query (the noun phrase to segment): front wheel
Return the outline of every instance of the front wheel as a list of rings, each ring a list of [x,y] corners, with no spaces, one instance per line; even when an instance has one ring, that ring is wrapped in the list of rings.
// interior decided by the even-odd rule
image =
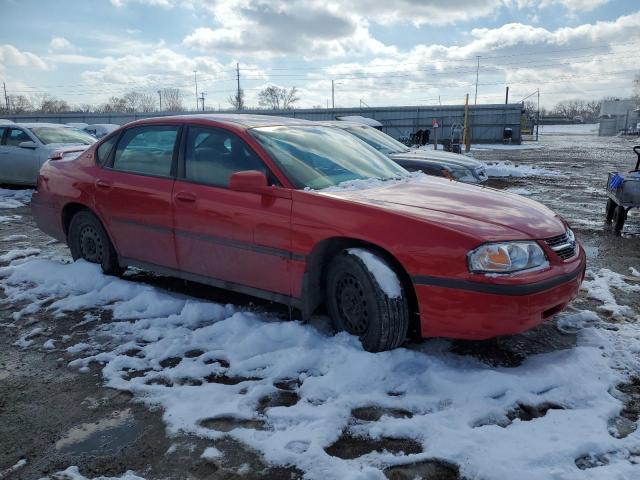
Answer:
[[[605,220],[608,224],[609,223],[611,222],[614,216],[614,212],[617,205],[610,197],[607,201],[605,212]]]
[[[613,217],[613,226],[614,230],[618,232],[622,230],[627,216],[627,210],[623,206],[619,205],[615,209]]]
[[[326,283],[326,303],[335,328],[358,336],[365,350],[372,352],[390,350],[402,344],[406,337],[409,324],[409,311],[406,295],[396,274],[382,259],[371,252],[361,249],[355,249],[359,254],[353,254],[345,251],[334,258],[329,266]],[[383,265],[382,271],[386,278],[382,281],[386,285],[384,289],[363,259],[370,263],[380,262],[376,266]],[[388,281],[395,285],[397,291],[389,291]],[[377,267],[376,272],[380,275],[381,269]]]
[[[125,270],[119,264],[116,252],[104,228],[98,218],[93,214],[86,210],[82,210],[73,216],[69,228],[68,239],[68,243],[73,259],[76,260],[81,258],[89,262],[100,264],[104,273],[110,275],[119,275]]]

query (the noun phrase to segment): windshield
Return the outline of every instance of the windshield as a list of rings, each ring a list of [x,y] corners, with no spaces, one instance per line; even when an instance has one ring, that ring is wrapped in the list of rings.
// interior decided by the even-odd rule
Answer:
[[[30,129],[43,144],[78,144],[89,145],[93,144],[96,140],[95,138],[87,134],[71,128],[57,127],[35,127]]]
[[[320,126],[276,126],[274,127],[260,127],[249,130],[287,177],[298,188],[321,189],[337,185],[343,182],[362,179],[373,179],[386,180],[408,176],[407,171],[383,155],[351,135],[335,128]]]
[[[366,126],[351,126],[344,129],[359,138],[377,150],[386,155],[408,152],[410,150],[406,146],[380,131],[376,129]]]

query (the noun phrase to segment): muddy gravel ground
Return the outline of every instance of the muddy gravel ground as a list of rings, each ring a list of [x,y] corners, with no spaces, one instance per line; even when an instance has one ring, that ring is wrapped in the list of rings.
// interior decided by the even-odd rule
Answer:
[[[109,311],[93,311],[95,321],[81,324],[86,312],[72,313],[51,323],[45,310],[20,319],[20,327],[49,324],[50,328],[41,334],[38,342],[28,348],[13,345],[20,336],[18,328],[0,329],[0,478],[32,479],[54,474],[75,464],[86,477],[120,475],[129,469],[149,479],[179,478],[208,479],[258,478],[281,479],[301,478],[303,473],[295,468],[270,467],[252,450],[233,440],[224,438],[215,445],[224,455],[222,461],[200,458],[205,444],[200,438],[185,435],[166,437],[161,411],[150,409],[133,401],[131,393],[104,388],[100,368],[95,365],[87,374],[68,367],[68,363],[79,356],[65,349],[86,338],[96,322],[109,322]],[[630,139],[548,135],[541,137],[541,148],[522,150],[483,150],[475,153],[476,158],[486,161],[505,161],[545,168],[561,174],[554,176],[511,177],[491,180],[489,185],[501,189],[514,189],[555,209],[569,221],[586,250],[591,268],[605,267],[628,276],[630,267],[640,267],[640,213],[631,211],[623,234],[616,234],[603,222],[605,201],[604,186],[607,170],[629,170],[635,162]],[[551,320],[532,331],[516,336],[481,342],[453,341],[449,351],[460,356],[473,356],[490,366],[516,366],[532,354],[572,348],[576,341],[574,333],[558,330]],[[30,254],[54,258],[68,258],[67,248],[46,236],[35,227],[28,207],[0,210],[0,256],[11,250],[33,248]],[[129,271],[126,278],[172,291],[277,314],[286,320],[289,312],[280,306],[210,288],[139,271]],[[373,451],[420,451],[420,446],[409,440],[387,439],[371,440],[345,435],[325,450],[331,455],[343,458],[355,458]],[[434,460],[390,468],[384,472],[388,478],[460,479],[457,466]],[[632,384],[625,386],[630,399],[624,414],[634,430],[640,411],[640,386]],[[403,416],[411,413],[362,408],[352,412],[354,420],[380,419],[381,414]],[[554,405],[532,407],[524,404],[511,414],[513,418],[530,418],[542,415]],[[7,323],[19,305],[3,302],[0,306],[0,324]],[[597,302],[581,294],[572,308],[594,309]],[[61,337],[65,343],[50,350],[42,346],[49,336]],[[217,429],[223,431],[235,427],[233,420],[218,419]],[[640,301],[631,297],[624,300],[636,311],[640,313]],[[284,394],[271,403],[285,406],[291,399]]]

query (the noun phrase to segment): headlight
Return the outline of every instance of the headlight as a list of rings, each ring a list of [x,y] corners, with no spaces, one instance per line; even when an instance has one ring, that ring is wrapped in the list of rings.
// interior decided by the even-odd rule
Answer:
[[[544,266],[548,264],[546,257],[542,249],[536,242],[528,241],[520,241],[516,242],[504,242],[485,244],[468,253],[468,267],[471,272],[484,273],[509,273],[521,271]]]

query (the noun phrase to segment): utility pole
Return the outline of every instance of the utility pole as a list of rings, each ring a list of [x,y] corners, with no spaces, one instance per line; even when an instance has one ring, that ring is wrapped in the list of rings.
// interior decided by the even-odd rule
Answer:
[[[201,92],[201,96],[202,108],[202,112],[205,112],[205,98],[206,92]]]
[[[478,84],[479,72],[479,68],[480,56],[477,56],[477,67],[476,76],[475,93],[475,97],[474,104],[477,104],[477,98]]]
[[[506,104],[508,104],[509,94],[509,86],[506,86],[505,105]]]
[[[194,72],[195,89],[196,101],[196,112],[198,109],[198,102],[199,102],[198,98],[198,94],[197,77],[197,70],[192,71]]]
[[[240,76],[239,64],[237,61],[237,106],[238,110],[242,110],[241,99],[240,78]]]
[[[331,86],[332,100],[332,109],[335,109],[335,104],[334,85],[334,81],[332,78],[331,82]]]
[[[537,90],[537,111],[536,130],[536,141],[538,141],[539,133],[540,113],[540,96],[539,87]]]
[[[159,111],[162,112],[162,92],[163,91],[159,90],[157,92],[159,96]]]
[[[465,145],[465,152],[469,153],[470,149],[470,144],[471,144],[469,132],[469,114],[468,116],[469,108],[469,94],[466,94],[465,100],[464,115],[463,139]]]
[[[3,82],[3,86],[4,92],[5,101],[7,113],[9,113],[9,101],[6,90],[6,84],[7,83]]]

